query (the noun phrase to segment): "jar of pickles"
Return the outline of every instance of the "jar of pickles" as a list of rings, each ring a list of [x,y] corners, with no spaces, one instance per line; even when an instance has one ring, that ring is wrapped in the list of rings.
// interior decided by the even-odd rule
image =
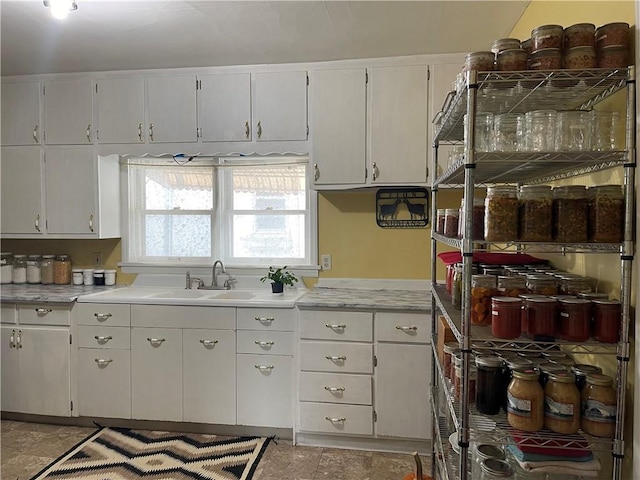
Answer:
[[[588,299],[565,299],[559,300],[559,330],[561,338],[568,341],[579,342],[584,342],[588,340],[590,335],[591,303]]]
[[[521,241],[534,242],[550,242],[552,239],[552,208],[553,200],[551,187],[544,185],[525,185],[520,187],[518,196],[519,214],[519,238]]]
[[[592,300],[593,324],[593,336],[595,340],[606,343],[617,343],[620,338],[621,314],[621,303],[617,300]]]
[[[474,325],[491,325],[492,321],[491,316],[491,298],[497,295],[496,281],[496,277],[492,275],[473,275],[471,282],[471,323]]]
[[[53,267],[54,284],[59,285],[66,285],[70,284],[72,279],[71,274],[71,259],[69,255],[63,254],[55,255]]]
[[[582,392],[582,417],[581,426],[585,433],[598,437],[613,438],[615,434],[615,428],[617,409],[617,398],[616,391],[613,386],[613,379],[607,375],[599,374],[592,374],[587,376],[586,381],[586,385]]]
[[[485,201],[485,240],[492,242],[509,242],[517,239],[518,231],[518,210],[517,187],[506,185],[488,186]]]
[[[580,427],[580,418],[581,396],[575,384],[575,379],[572,373],[565,371],[564,372],[559,371],[549,373],[547,382],[544,389],[545,397],[545,407],[544,426],[551,431],[562,434],[572,434],[576,433]]]
[[[624,199],[621,185],[604,185],[588,188],[589,200],[589,221],[588,225],[589,240],[593,242],[614,243],[620,243],[623,239],[624,217]]]
[[[565,243],[582,243],[587,241],[588,235],[588,212],[587,191],[584,185],[559,186],[553,189],[553,236],[555,241]]]
[[[512,371],[513,377],[508,387],[507,394],[507,421],[515,429],[532,432],[539,431],[544,426],[544,393],[542,388],[539,383],[539,376],[537,371],[532,368]]]

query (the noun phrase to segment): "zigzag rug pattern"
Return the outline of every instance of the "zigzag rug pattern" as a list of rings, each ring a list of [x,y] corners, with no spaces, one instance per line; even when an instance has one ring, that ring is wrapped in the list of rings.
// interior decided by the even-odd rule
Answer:
[[[226,437],[202,434],[179,434],[171,432],[131,430],[123,428],[101,428],[40,472],[32,480],[54,479],[59,480],[140,480],[250,480],[270,439],[262,437]]]

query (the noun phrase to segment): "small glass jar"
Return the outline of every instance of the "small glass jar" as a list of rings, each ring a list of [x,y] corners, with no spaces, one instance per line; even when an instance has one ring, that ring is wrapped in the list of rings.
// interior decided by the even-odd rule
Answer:
[[[496,479],[505,480],[514,479],[514,471],[510,464],[507,461],[493,458],[484,461],[480,464],[482,473],[480,480],[492,480]]]
[[[563,243],[583,243],[587,241],[588,235],[588,210],[587,191],[584,185],[573,185],[569,186],[554,187],[553,191],[553,222],[554,240]]]
[[[54,284],[59,285],[67,285],[71,283],[71,259],[69,255],[65,254],[55,255],[53,268]]]
[[[24,254],[15,254],[13,260],[12,283],[18,284],[22,284],[27,283],[27,256]]]
[[[532,48],[534,53],[543,49],[561,49],[563,45],[563,36],[564,30],[561,25],[549,24],[551,25],[542,25],[535,28],[531,31]]]
[[[443,363],[442,367],[443,373],[445,377],[451,379],[452,377],[451,373],[454,364],[453,360],[455,356],[455,354],[460,352],[459,344],[456,342],[446,342],[443,347]]]
[[[613,379],[607,375],[599,374],[589,374],[586,379],[586,385],[582,392],[582,415],[581,426],[585,433],[598,437],[613,438],[615,434],[615,429],[617,409],[617,396],[616,391],[613,386]]]
[[[559,301],[559,327],[560,337],[565,340],[575,342],[584,342],[588,340],[590,336],[591,303],[588,299],[563,299]]]
[[[452,294],[451,298],[452,306],[457,309],[461,309],[462,305],[462,292],[463,268],[462,264],[457,264],[454,268],[454,274],[452,282]]]
[[[502,380],[502,374],[503,362],[498,356],[492,355],[476,356],[475,361],[477,369],[476,397],[475,402],[477,410],[481,413],[489,415],[494,415],[498,414],[503,403]]]
[[[37,284],[41,283],[41,261],[42,257],[38,254],[31,254],[27,256],[27,283],[32,284]]]
[[[621,314],[621,303],[617,300],[592,300],[593,324],[593,338],[598,341],[605,343],[617,343],[620,338]]]
[[[563,61],[564,68],[569,69],[591,69],[596,67],[596,52],[594,46],[577,46],[565,50]]]
[[[42,255],[41,268],[41,278],[42,284],[54,284],[54,274],[53,276],[54,268],[54,262],[55,256],[50,254]]]
[[[13,268],[14,256],[12,252],[0,252],[0,284],[7,284],[12,283],[12,272]]]
[[[595,40],[596,46],[599,50],[605,47],[612,46],[629,46],[629,39],[630,27],[628,23],[622,22],[612,22],[598,27],[595,32]]]
[[[580,416],[581,398],[580,393],[575,384],[575,378],[573,374],[565,371],[566,372],[553,372],[549,373],[547,382],[544,389],[545,397],[545,413],[544,426],[551,431],[562,434],[572,434],[577,433],[580,427]]]
[[[501,275],[497,277],[497,287],[499,296],[515,297],[519,297],[521,295],[526,293],[526,281],[525,277],[519,276],[509,276]]]
[[[116,270],[114,269],[108,269],[106,270],[105,271],[105,284],[106,286],[110,286],[115,285],[116,281]]]
[[[520,71],[527,70],[527,64],[528,56],[526,52],[520,48],[515,49],[508,49],[500,51],[496,56],[496,70],[501,71]]]
[[[491,329],[493,337],[504,339],[513,339],[519,337],[521,333],[521,312],[522,302],[520,298],[508,297],[501,296],[491,298]]]
[[[444,226],[444,230],[443,234],[447,237],[452,238],[456,238],[458,234],[459,209],[445,209]]]
[[[513,38],[500,38],[502,39],[497,39],[493,41],[491,46],[491,50],[494,54],[498,54],[500,52],[505,50],[520,49],[521,47],[521,43],[519,39]]]
[[[562,54],[560,48],[545,48],[545,49],[534,51],[529,58],[529,70],[556,70],[562,68]]]
[[[495,69],[495,54],[490,51],[480,51],[476,52],[472,52],[466,55],[465,60],[464,69],[467,71],[473,70],[482,71],[491,71]]]
[[[552,190],[550,186],[542,185],[524,185],[519,188],[518,196],[519,214],[519,240],[529,242],[550,242],[552,239],[552,223],[553,201]]]
[[[517,239],[518,221],[518,210],[517,187],[506,185],[496,185],[487,188],[487,194],[485,200],[485,240],[492,242],[507,242]]]
[[[578,23],[565,28],[563,37],[564,41],[564,50],[566,51],[575,47],[595,47],[595,25],[591,23]]]
[[[93,275],[94,285],[99,286],[104,286],[105,284],[105,270],[103,269],[95,269]]]
[[[613,151],[621,147],[624,143],[620,137],[618,126],[620,122],[620,116],[619,112],[611,111],[593,110],[593,123],[594,127],[593,131],[592,148],[597,151]]]
[[[493,135],[494,125],[494,114],[490,112],[478,112],[475,117],[474,127],[475,137],[475,142],[474,149],[479,152],[486,152],[494,150],[494,139]],[[464,130],[464,140],[466,144],[470,143],[466,135],[466,127]],[[466,125],[468,120],[465,113],[463,120],[464,125]]]
[[[539,383],[539,374],[534,368],[512,371],[513,378],[508,386],[507,397],[508,401],[507,406],[507,421],[515,429],[532,432],[539,431],[544,426],[544,393],[542,388]]]
[[[72,269],[72,284],[75,285],[83,285],[83,270],[81,269]]]
[[[521,133],[525,137],[524,151],[544,152],[555,151],[556,129],[556,120],[557,114],[555,110],[534,110],[525,113],[525,132]]]
[[[480,478],[481,466],[482,462],[489,459],[506,460],[506,455],[503,449],[496,445],[488,443],[478,443],[473,446],[471,453],[472,455],[472,465],[471,469],[472,473],[472,478]]]
[[[591,121],[593,116],[591,112],[576,110],[569,110],[557,112],[556,127],[556,150],[561,151],[587,151],[591,149],[592,125]]]
[[[495,150],[501,152],[515,152],[524,150],[525,118],[524,114],[518,113],[506,113],[508,114],[495,115],[494,120]]]
[[[471,286],[471,323],[474,325],[491,325],[492,321],[491,316],[491,298],[497,295],[496,281],[496,277],[492,275],[472,275]]]
[[[601,374],[603,370],[599,367],[594,365],[584,364],[576,364],[570,367],[570,371],[574,374],[576,382],[576,386],[580,392],[583,390],[586,384],[586,380],[587,376],[594,374]]]
[[[607,46],[597,51],[596,58],[596,63],[598,68],[623,68],[628,66],[628,48],[625,46],[620,46],[614,45],[612,46]]]
[[[437,209],[436,218],[436,233],[443,234],[444,234],[445,220],[445,210],[447,209]]]
[[[553,276],[545,274],[530,274],[526,276],[526,285],[528,293],[542,295],[554,295],[558,293],[558,289],[557,280]]]
[[[624,218],[624,197],[621,185],[602,185],[592,187],[588,189],[589,204],[588,227],[588,235],[589,241],[607,243],[619,243],[623,241]]]
[[[523,306],[521,319],[523,334],[529,338],[539,340],[554,340],[557,333],[556,323],[557,303],[555,300],[544,296],[535,297],[527,295],[523,300]]]
[[[485,200],[480,197],[474,196],[474,203],[472,211],[472,240],[484,240],[484,228],[485,204]]]

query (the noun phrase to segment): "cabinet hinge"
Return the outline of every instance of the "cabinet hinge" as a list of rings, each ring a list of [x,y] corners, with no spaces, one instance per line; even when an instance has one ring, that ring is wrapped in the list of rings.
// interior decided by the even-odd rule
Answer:
[[[369,169],[365,168],[365,181],[368,177],[368,170]]]
[[[306,83],[308,87],[310,85],[310,81],[308,73],[306,76]]]
[[[69,335],[70,345],[72,344],[72,334]]]
[[[43,97],[45,95],[45,91],[46,87],[47,86],[43,85]]]
[[[71,401],[70,404],[70,410],[73,411],[74,409],[73,401]]]
[[[377,367],[378,361],[377,362],[377,357],[375,354],[373,357],[373,366],[376,367]]]
[[[306,133],[308,139],[309,133],[309,127],[307,124]]]
[[[96,95],[98,92],[98,85],[96,82],[95,89]]]
[[[427,69],[427,80],[430,80],[430,70],[428,66]]]
[[[377,413],[374,409],[373,414],[373,421],[374,423],[377,422]]]
[[[369,77],[368,75],[368,71],[365,71],[365,83],[368,84]]]

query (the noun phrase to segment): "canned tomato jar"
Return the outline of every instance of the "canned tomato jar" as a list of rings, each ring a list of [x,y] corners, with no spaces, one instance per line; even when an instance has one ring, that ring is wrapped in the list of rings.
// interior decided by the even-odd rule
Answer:
[[[521,333],[521,310],[522,302],[520,298],[502,296],[500,297],[493,297],[491,301],[492,309],[491,313],[492,317],[491,323],[493,337],[504,339],[511,339],[519,337]]]
[[[559,300],[559,329],[561,338],[568,341],[581,342],[588,341],[590,334],[591,301],[584,299],[565,299]]]
[[[523,333],[528,337],[534,339],[554,339],[557,333],[556,324],[557,302],[556,300],[543,296],[537,296],[529,295],[524,297],[521,317]]]
[[[595,340],[606,343],[618,343],[620,336],[621,314],[621,303],[617,300],[592,300],[592,307],[594,326],[593,336]]]

